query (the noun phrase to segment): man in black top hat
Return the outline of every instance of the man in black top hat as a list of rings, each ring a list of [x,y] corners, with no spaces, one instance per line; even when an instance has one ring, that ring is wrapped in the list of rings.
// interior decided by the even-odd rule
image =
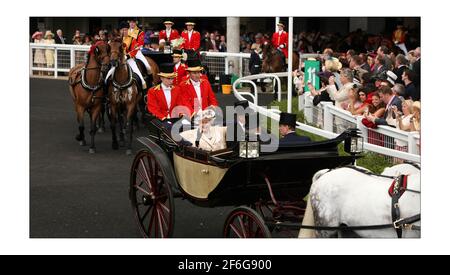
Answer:
[[[279,144],[280,146],[287,145],[294,145],[309,142],[311,141],[309,137],[297,135],[295,130],[296,122],[297,119],[295,114],[286,113],[282,112],[280,115],[279,128],[280,134],[282,137]]]

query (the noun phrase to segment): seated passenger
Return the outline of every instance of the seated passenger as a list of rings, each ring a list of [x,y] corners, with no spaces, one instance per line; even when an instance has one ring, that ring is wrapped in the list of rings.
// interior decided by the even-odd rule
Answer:
[[[180,134],[183,139],[191,143],[196,147],[208,151],[215,151],[227,148],[226,147],[226,127],[220,126],[212,126],[214,121],[215,116],[215,112],[211,109],[207,109],[203,111],[199,111],[198,115],[201,121],[200,126],[196,129],[181,132]]]
[[[281,135],[279,144],[280,146],[287,145],[295,145],[310,142],[311,140],[309,137],[297,135],[297,134],[295,130],[296,123],[297,117],[296,119],[296,114],[285,113],[281,113],[280,117],[279,125],[280,137]]]

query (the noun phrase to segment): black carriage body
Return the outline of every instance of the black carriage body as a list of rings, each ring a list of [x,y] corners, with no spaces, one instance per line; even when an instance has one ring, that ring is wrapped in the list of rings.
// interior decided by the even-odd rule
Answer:
[[[174,193],[180,194],[195,204],[204,207],[243,205],[251,205],[259,201],[267,201],[271,199],[269,189],[265,177],[269,180],[275,199],[283,201],[298,201],[308,194],[312,181],[313,175],[318,171],[326,168],[330,169],[354,163],[357,156],[339,156],[337,145],[349,137],[344,134],[334,139],[321,142],[314,142],[302,145],[286,147],[280,147],[275,153],[266,153],[255,159],[239,158],[236,152],[231,151],[215,152],[207,152],[196,148],[175,143],[168,135],[163,128],[157,126],[149,137],[139,139],[155,156],[159,158],[163,166],[163,171]],[[227,170],[225,174],[206,198],[201,198],[190,195],[180,186],[178,177],[175,171],[174,162],[174,155],[188,161]]]

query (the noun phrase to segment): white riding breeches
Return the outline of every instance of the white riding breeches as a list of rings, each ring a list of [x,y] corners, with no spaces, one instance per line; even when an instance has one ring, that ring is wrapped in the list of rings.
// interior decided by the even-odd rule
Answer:
[[[144,55],[142,54],[141,50],[139,50],[136,55],[135,58],[136,58],[142,61],[146,68],[148,73],[151,74],[151,67]]]
[[[142,85],[145,90],[146,86],[146,83],[137,65],[135,60],[131,58],[127,60],[127,62],[130,66],[133,72],[134,72],[138,75],[141,80]]]

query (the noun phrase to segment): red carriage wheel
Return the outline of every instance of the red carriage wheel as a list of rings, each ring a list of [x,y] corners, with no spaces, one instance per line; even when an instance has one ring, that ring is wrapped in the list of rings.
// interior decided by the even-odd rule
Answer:
[[[174,201],[172,191],[167,180],[164,176],[160,163],[151,152],[144,150],[139,151],[134,159],[131,170],[130,187],[130,197],[134,213],[140,230],[143,236],[149,238],[166,238],[172,236],[174,224]]]
[[[231,211],[227,218],[225,222],[224,229],[224,238],[270,238],[271,234],[269,230],[261,216],[254,210],[248,207],[241,206]]]

